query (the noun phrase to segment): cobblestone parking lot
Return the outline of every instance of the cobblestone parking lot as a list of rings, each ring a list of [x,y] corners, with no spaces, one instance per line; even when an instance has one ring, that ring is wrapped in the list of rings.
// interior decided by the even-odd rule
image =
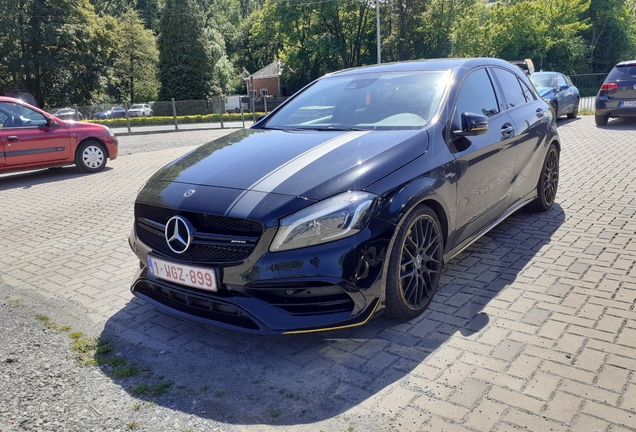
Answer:
[[[436,297],[427,313],[406,324],[381,317],[360,328],[313,334],[275,337],[239,333],[176,319],[131,296],[129,286],[139,262],[126,243],[133,223],[133,203],[138,189],[156,170],[194,147],[229,131],[213,130],[120,137],[120,157],[98,174],[84,175],[73,167],[0,176],[2,234],[0,248],[0,431],[8,430],[291,431],[505,431],[523,429],[537,431],[636,431],[636,120],[611,120],[607,127],[597,128],[592,115],[558,122],[562,143],[560,184],[555,206],[545,214],[518,212],[447,265]],[[70,344],[78,334],[110,341],[110,361],[101,365],[79,365]],[[122,374],[116,366],[125,364],[137,373]]]

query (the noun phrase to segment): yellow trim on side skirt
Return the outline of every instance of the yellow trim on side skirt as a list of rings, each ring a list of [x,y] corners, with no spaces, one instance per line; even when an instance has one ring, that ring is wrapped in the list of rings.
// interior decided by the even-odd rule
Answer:
[[[359,326],[366,324],[374,315],[380,303],[378,300],[373,310],[369,315],[363,322],[346,325],[334,327],[321,328],[319,329],[301,330],[285,332],[282,334],[297,334],[308,333],[319,332],[323,331],[336,330],[348,328]]]

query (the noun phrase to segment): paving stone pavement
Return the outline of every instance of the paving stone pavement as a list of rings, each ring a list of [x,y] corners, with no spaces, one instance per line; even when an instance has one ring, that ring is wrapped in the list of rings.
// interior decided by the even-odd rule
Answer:
[[[227,424],[228,430],[447,431],[636,431],[636,187],[636,120],[617,120],[597,129],[592,116],[558,121],[562,143],[560,184],[555,206],[545,214],[518,212],[447,265],[437,295],[428,312],[406,324],[381,317],[360,328],[297,336],[259,336],[219,329],[171,317],[131,296],[129,286],[138,264],[126,241],[133,223],[133,202],[138,189],[157,169],[190,149],[184,147],[123,155],[98,174],[82,175],[72,168],[0,176],[2,232],[0,278],[16,299],[35,296],[68,305],[81,314],[68,315],[59,307],[49,313],[62,323],[90,328],[95,334],[118,338],[126,355],[169,378],[180,390],[178,400],[157,398],[156,403]],[[112,379],[128,392],[126,381]]]

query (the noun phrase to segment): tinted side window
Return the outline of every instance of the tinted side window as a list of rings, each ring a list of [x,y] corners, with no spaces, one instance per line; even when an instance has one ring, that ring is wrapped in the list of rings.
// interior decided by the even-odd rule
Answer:
[[[499,113],[497,100],[489,76],[484,68],[470,72],[463,82],[457,98],[455,114],[453,121],[453,126],[457,128],[461,128],[461,114],[465,112],[480,114],[491,117]]]
[[[522,88],[517,77],[513,74],[503,69],[493,69],[494,73],[498,80],[509,108],[512,108],[523,104],[526,102],[526,98],[523,93]]]
[[[568,85],[567,84],[563,76],[561,75],[557,75],[557,89],[564,85]]]

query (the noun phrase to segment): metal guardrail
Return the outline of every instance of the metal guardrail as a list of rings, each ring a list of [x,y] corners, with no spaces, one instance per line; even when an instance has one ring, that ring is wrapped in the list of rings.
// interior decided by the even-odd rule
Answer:
[[[581,97],[579,104],[579,111],[585,110],[590,111],[595,111],[595,96],[593,97]]]
[[[75,120],[104,121],[114,127],[127,127],[129,133],[136,127],[159,125],[174,125],[175,130],[179,130],[179,125],[185,123],[218,123],[220,128],[224,128],[224,123],[228,121],[242,121],[245,128],[245,122],[255,122],[258,116],[266,114],[284,102],[288,97],[259,97],[252,100],[246,96],[240,97],[245,103],[241,103],[237,109],[226,110],[226,100],[223,96],[207,100],[165,101],[150,102],[146,103],[151,109],[150,113],[133,113],[129,111],[131,105],[125,102],[112,104],[97,104],[85,106],[78,106],[64,107],[63,114],[56,114],[61,108],[55,108],[47,111],[53,114],[60,115],[63,120]]]
[[[597,73],[593,74],[585,74],[571,75],[569,76],[574,84],[578,89],[582,97],[589,97],[594,96],[597,94],[607,75],[607,73]]]

